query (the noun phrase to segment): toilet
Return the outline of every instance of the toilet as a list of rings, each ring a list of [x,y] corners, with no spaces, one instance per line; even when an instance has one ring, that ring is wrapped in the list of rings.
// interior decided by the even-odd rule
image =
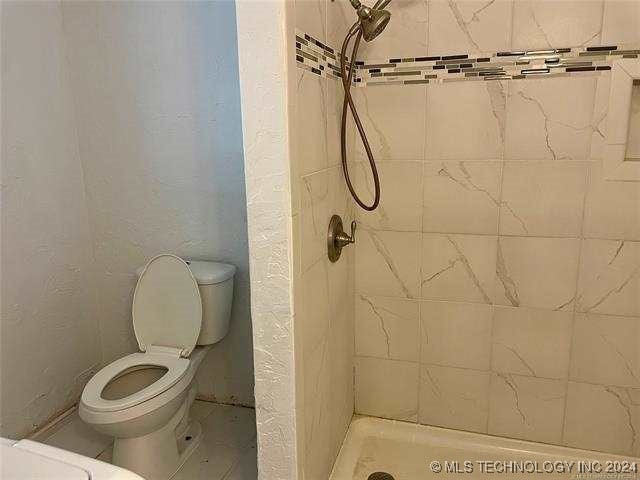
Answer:
[[[229,264],[201,261],[185,261],[175,255],[163,254],[155,257],[139,270],[132,306],[133,327],[140,351],[121,358],[104,367],[91,378],[84,388],[79,405],[79,416],[97,431],[114,437],[113,464],[134,472],[149,480],[164,480],[172,477],[198,445],[202,435],[200,424],[188,415],[196,394],[195,375],[208,350],[225,336],[228,330],[232,302],[235,267]]]

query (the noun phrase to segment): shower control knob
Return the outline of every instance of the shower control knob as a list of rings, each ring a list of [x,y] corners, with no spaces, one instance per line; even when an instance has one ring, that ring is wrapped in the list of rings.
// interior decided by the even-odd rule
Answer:
[[[329,225],[327,239],[328,255],[330,262],[335,262],[340,258],[341,254],[342,248],[352,243],[355,243],[356,221],[351,221],[351,233],[350,235],[344,232],[342,220],[339,215],[332,215]]]

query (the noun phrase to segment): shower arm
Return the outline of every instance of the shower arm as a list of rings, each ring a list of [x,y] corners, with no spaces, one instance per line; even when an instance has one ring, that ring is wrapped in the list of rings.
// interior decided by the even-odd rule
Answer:
[[[361,3],[360,0],[349,0],[352,6],[356,11],[360,19],[361,18],[369,18],[372,11],[384,9],[392,0],[377,0],[373,7],[369,7]]]
[[[372,8],[373,9],[383,9],[392,1],[390,0],[378,0],[374,5]]]

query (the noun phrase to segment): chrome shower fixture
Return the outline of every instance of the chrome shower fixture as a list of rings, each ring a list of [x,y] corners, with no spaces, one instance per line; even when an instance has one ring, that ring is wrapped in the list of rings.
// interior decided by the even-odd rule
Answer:
[[[379,0],[373,7],[369,7],[361,3],[360,0],[350,0],[351,4],[357,12],[360,22],[363,37],[365,41],[370,42],[382,32],[388,23],[391,17],[390,13],[384,9],[390,2],[392,0]]]

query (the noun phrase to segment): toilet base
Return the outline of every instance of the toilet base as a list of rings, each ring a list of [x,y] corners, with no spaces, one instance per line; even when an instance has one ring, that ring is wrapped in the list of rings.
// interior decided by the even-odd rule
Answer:
[[[113,464],[137,473],[147,480],[170,480],[182,466],[200,443],[202,436],[202,429],[199,422],[188,418],[188,410],[193,400],[188,398],[172,418],[167,425],[156,431],[140,437],[124,438],[115,438],[113,449]],[[187,397],[196,397],[190,393]]]
[[[202,439],[202,427],[199,421],[194,420],[190,420],[186,432],[182,436],[178,438],[178,442],[179,450],[182,452],[180,456],[180,462],[175,471],[169,478],[172,478],[178,470],[182,467],[199,445]]]

